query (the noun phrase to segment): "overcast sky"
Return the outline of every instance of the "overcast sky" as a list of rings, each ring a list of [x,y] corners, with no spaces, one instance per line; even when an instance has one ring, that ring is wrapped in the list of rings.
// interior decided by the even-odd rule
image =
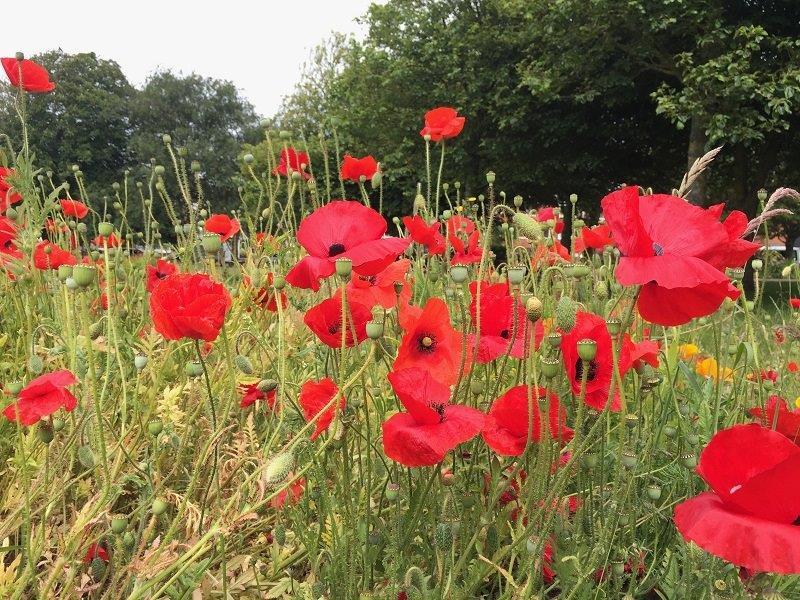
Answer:
[[[4,3],[0,56],[12,56],[19,50],[27,55],[58,48],[70,53],[95,51],[100,57],[117,61],[132,85],[141,86],[149,74],[160,68],[231,80],[264,116],[273,115],[283,96],[290,92],[311,49],[334,31],[363,35],[363,29],[353,21],[365,12],[373,0],[198,0],[194,1],[180,0],[38,0],[31,2],[9,0]]]

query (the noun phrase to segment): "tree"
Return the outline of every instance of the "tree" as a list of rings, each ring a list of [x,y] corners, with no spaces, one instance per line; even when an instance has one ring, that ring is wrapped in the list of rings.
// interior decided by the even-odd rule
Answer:
[[[37,157],[38,164],[53,171],[59,178],[69,178],[72,164],[79,164],[91,183],[90,191],[100,192],[106,189],[128,162],[128,141],[131,127],[128,112],[129,102],[135,91],[124,76],[116,62],[98,58],[93,52],[70,55],[58,50],[32,57],[48,69],[58,88],[50,94],[27,94],[27,112],[31,147]],[[19,120],[14,108],[14,91],[4,85],[0,91],[0,130],[18,140],[21,132]]]
[[[164,71],[155,74],[148,79],[143,89],[134,96],[131,103],[131,119],[133,130],[130,145],[131,156],[140,167],[150,164],[150,158],[171,170],[171,161],[162,140],[164,134],[170,135],[175,146],[186,148],[187,159],[199,161],[204,175],[205,194],[214,211],[221,212],[237,206],[238,166],[235,161],[242,143],[254,135],[257,119],[252,105],[243,98],[231,82],[202,77],[195,74],[184,76]]]

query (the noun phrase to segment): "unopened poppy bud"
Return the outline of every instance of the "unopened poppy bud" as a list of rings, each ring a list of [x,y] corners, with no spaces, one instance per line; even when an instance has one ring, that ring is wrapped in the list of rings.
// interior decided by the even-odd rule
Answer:
[[[381,171],[376,171],[371,178],[371,188],[376,189],[380,187],[382,183],[382,175]]]
[[[273,379],[266,378],[259,381],[257,385],[259,391],[267,393],[275,390],[278,386],[278,382]]]
[[[137,371],[140,371],[144,369],[148,363],[148,357],[144,355],[136,355],[134,359],[134,365]]]
[[[162,165],[157,165],[154,167],[154,171],[157,176],[163,176],[165,173],[165,167]]]
[[[762,188],[758,190],[757,195],[759,201],[763,202],[767,199],[768,193],[766,189]]]
[[[165,513],[168,508],[167,502],[162,499],[155,499],[152,505],[152,512],[155,516],[159,516]]]
[[[538,221],[526,214],[521,212],[515,212],[512,221],[513,223],[522,235],[532,241],[540,241],[543,237],[542,228]]]
[[[18,217],[18,212],[15,208],[11,207],[9,207],[6,211],[6,215],[11,221],[15,221]]]
[[[426,200],[424,196],[418,193],[415,197],[414,202],[413,209],[415,214],[426,209]]]
[[[162,142],[165,144],[171,144],[172,140],[170,135],[169,134],[166,134],[162,135]]]
[[[235,356],[234,361],[235,366],[243,373],[249,375],[254,372],[254,368],[252,363],[248,357],[240,354]]]
[[[763,267],[763,261],[760,259],[755,259],[751,261],[751,265],[754,271],[760,271]]]
[[[366,332],[369,339],[375,340],[379,339],[383,336],[384,330],[384,325],[382,322],[374,321],[369,321],[366,325]]]
[[[445,486],[452,486],[455,482],[455,475],[448,469],[442,469],[440,472],[441,483]]]
[[[547,378],[550,379],[554,377],[558,374],[560,363],[559,359],[547,358],[541,358],[541,366],[543,375]]]
[[[284,289],[286,282],[285,278],[282,276],[275,276],[273,280],[273,286],[276,290],[280,291],[280,290]]]
[[[470,389],[473,394],[476,395],[482,394],[485,388],[485,385],[483,381],[477,379],[473,379],[470,383]]]
[[[677,430],[675,427],[667,425],[663,428],[663,432],[666,436],[670,438],[674,438],[677,434]]]
[[[451,278],[455,283],[459,284],[463,283],[467,280],[469,276],[469,272],[467,267],[463,265],[453,265],[450,269],[450,274]]]
[[[534,323],[541,318],[543,311],[543,305],[540,299],[535,296],[531,296],[526,300],[525,307],[526,313],[528,320]]]
[[[452,216],[452,211],[450,210],[444,210],[442,213],[442,217],[445,221],[450,219]]]
[[[523,197],[520,195],[515,195],[513,199],[513,203],[515,207],[519,208],[522,206],[523,202]]]
[[[570,201],[573,205],[577,203],[578,199],[578,195],[574,193],[572,193],[571,195],[570,193],[569,199]]]
[[[335,260],[335,267],[336,273],[340,278],[344,280],[348,280],[351,276],[352,272],[352,263],[351,259],[347,258],[339,258]]]
[[[791,274],[792,268],[793,265],[787,265],[789,266],[784,267],[781,272],[781,276],[784,278],[788,278]]]
[[[587,339],[582,339],[577,342],[577,349],[579,357],[584,361],[589,362],[593,360],[596,356],[597,350],[597,342],[593,339],[585,338]]]
[[[268,487],[272,487],[284,481],[291,471],[294,466],[294,457],[292,453],[288,452],[284,452],[276,455],[269,461],[264,469],[263,476],[263,481]]]
[[[44,366],[42,359],[38,355],[34,354],[29,357],[27,365],[28,371],[35,375],[38,375],[42,373]]]
[[[216,254],[220,249],[222,245],[221,238],[218,234],[212,233],[206,233],[202,238],[202,245],[206,253],[210,255]]]
[[[562,296],[559,300],[556,307],[555,314],[556,325],[562,330],[566,332],[570,332],[574,328],[576,323],[578,306],[572,299],[567,296]]]
[[[255,158],[252,153],[247,153],[243,155],[242,159],[245,164],[251,164],[254,162]]]
[[[191,160],[190,168],[193,173],[199,173],[201,170],[201,165],[199,161],[195,160],[193,160],[192,162]]]
[[[396,216],[392,218],[392,223],[396,225],[399,225],[400,223],[400,218]]]

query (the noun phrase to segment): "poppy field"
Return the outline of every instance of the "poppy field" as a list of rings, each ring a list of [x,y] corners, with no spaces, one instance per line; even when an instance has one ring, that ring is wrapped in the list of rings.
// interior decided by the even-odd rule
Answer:
[[[468,191],[449,176],[445,147],[456,143],[469,117],[443,106],[420,116],[419,149],[428,159],[414,197],[399,215],[384,215],[384,169],[376,156],[355,157],[358,147],[314,156],[292,132],[264,131],[274,150],[267,173],[255,173],[249,153],[240,158],[251,179],[235,215],[217,212],[203,188],[202,168],[164,136],[169,163],[152,165],[147,179],[121,173],[108,198],[96,194],[77,163],[68,182],[37,166],[27,138],[27,95],[59,92],[46,70],[21,56],[1,59],[22,123],[22,139],[3,138],[7,163],[0,166],[0,384],[0,598],[35,598],[574,599],[800,598],[800,357],[796,299],[777,299],[765,293],[767,279],[797,279],[798,268],[760,250],[774,216],[786,213],[800,195],[790,187],[759,193],[760,215],[685,200],[701,171],[714,168],[715,150],[696,162],[672,190],[649,190],[646,181],[613,189],[604,198],[570,198],[562,207],[527,201],[488,171],[482,189]]]

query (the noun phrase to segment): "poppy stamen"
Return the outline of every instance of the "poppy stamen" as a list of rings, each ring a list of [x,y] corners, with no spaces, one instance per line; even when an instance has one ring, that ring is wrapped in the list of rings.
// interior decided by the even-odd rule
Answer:
[[[589,364],[587,376],[587,382],[590,382],[594,380],[597,374],[597,364],[595,360],[591,360]],[[575,367],[575,377],[576,381],[581,381],[583,376],[583,367],[584,361],[581,359],[577,359]]]
[[[656,256],[662,256],[664,251],[663,252],[663,247],[659,244],[655,242],[652,244],[654,252]]]
[[[345,250],[345,246],[340,243],[335,243],[329,246],[329,257],[333,257],[342,254]]]

